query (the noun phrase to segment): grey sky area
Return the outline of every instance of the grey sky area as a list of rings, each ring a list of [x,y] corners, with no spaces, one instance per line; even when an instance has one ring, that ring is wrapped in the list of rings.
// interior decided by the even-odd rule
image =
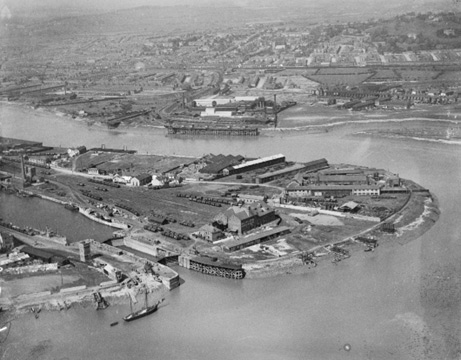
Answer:
[[[305,7],[322,5],[326,6],[343,5],[347,4],[351,7],[370,6],[370,4],[374,4],[384,10],[393,7],[403,4],[401,0],[388,0],[384,2],[377,0],[324,0],[320,1],[310,0],[287,0],[282,2],[274,0],[0,0],[0,5],[5,4],[13,11],[31,11],[35,9],[43,10],[47,8],[60,9],[94,9],[107,11],[142,6],[172,6],[177,5],[200,6],[231,6],[254,7],[282,7],[290,6]],[[451,6],[454,4],[453,0],[409,0],[403,3],[409,7],[421,6],[421,11],[424,11],[426,6],[430,5],[447,6]]]

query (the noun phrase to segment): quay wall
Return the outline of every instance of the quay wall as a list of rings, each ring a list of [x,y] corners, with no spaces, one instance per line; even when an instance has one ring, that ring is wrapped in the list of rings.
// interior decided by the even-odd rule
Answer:
[[[108,222],[98,218],[90,214],[86,211],[83,208],[79,207],[79,212],[86,217],[96,222],[112,227],[120,229],[125,229],[123,230],[129,229],[129,226],[127,224],[115,222]]]
[[[94,252],[100,251],[100,252],[108,254],[109,256],[116,255],[122,252],[126,256],[141,264],[145,263],[147,259],[145,259],[127,251],[123,251],[113,246],[107,244],[103,244],[90,239],[89,239],[91,251]],[[159,277],[164,285],[170,290],[174,289],[180,285],[180,279],[179,274],[170,268],[166,266],[156,262],[155,265]],[[146,253],[143,249],[147,249],[148,251],[153,252],[154,247],[129,238],[127,238],[128,241],[123,243],[127,246],[139,251]],[[147,247],[140,246],[140,244],[145,245]]]
[[[0,228],[4,228],[6,232],[12,233],[14,237],[21,241],[26,243],[30,245],[37,243],[35,242],[39,242],[49,245],[49,241],[61,245],[68,246],[69,244],[66,238],[58,236],[56,237],[50,237],[39,235],[28,235],[11,228],[0,226]]]
[[[60,290],[60,293],[70,293],[82,291],[87,289],[87,286],[85,285],[80,285],[82,286],[78,286],[69,288],[64,288]]]
[[[63,205],[67,204],[67,202],[51,197],[41,194],[39,194],[27,191],[24,191],[25,193],[47,200]]]
[[[156,257],[158,256],[158,252],[156,247],[130,238],[125,238],[123,242],[124,245],[135,250],[151,255]]]
[[[17,267],[13,268],[9,268],[3,269],[3,272],[9,274],[18,274],[33,273],[38,272],[57,271],[58,269],[58,264],[56,263],[51,263],[53,264],[48,264],[34,265]]]

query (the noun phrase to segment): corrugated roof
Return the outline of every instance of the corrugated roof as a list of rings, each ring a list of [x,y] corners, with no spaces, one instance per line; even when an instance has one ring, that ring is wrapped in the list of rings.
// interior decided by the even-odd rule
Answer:
[[[150,178],[152,178],[152,175],[144,173],[142,174],[140,174],[134,177],[140,181]]]
[[[296,165],[279,170],[271,172],[266,173],[261,175],[259,175],[256,177],[262,179],[266,178],[283,174],[294,171],[301,170],[307,167],[306,165],[302,164],[294,164]]]
[[[319,181],[322,182],[334,182],[363,181],[367,181],[367,176],[363,174],[361,175],[320,175],[319,177]]]
[[[281,226],[276,228],[268,230],[267,230],[254,234],[241,238],[237,240],[230,240],[225,242],[224,246],[229,248],[232,247],[245,244],[250,242],[270,236],[280,234],[290,230],[290,228],[286,226]]]
[[[278,159],[283,159],[286,157],[282,154],[278,154],[276,155],[270,156],[254,160],[248,161],[238,165],[232,167],[235,169],[245,168],[246,167],[262,163],[273,160]]]

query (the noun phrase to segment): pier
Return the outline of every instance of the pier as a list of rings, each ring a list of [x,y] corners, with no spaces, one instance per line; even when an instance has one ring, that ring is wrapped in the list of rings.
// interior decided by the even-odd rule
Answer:
[[[188,269],[203,273],[204,274],[222,277],[232,279],[243,279],[245,274],[243,269],[241,265],[231,264],[227,264],[216,261],[214,259],[205,257],[197,257],[179,256],[179,265]]]
[[[219,127],[211,126],[179,125],[174,124],[172,125],[165,125],[168,131],[168,134],[175,135],[173,134],[186,135],[206,135],[229,136],[259,136],[259,129],[255,127]]]

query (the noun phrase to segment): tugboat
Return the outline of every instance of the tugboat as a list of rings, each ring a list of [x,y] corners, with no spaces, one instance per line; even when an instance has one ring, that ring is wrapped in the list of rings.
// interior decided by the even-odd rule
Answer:
[[[158,301],[155,305],[149,306],[148,307],[147,294],[147,290],[146,288],[145,295],[145,306],[141,309],[137,311],[133,312],[133,309],[131,297],[130,295],[130,305],[131,313],[123,318],[123,320],[128,322],[129,321],[135,320],[139,318],[143,317],[155,312],[158,308],[158,304],[159,305],[161,301]]]

